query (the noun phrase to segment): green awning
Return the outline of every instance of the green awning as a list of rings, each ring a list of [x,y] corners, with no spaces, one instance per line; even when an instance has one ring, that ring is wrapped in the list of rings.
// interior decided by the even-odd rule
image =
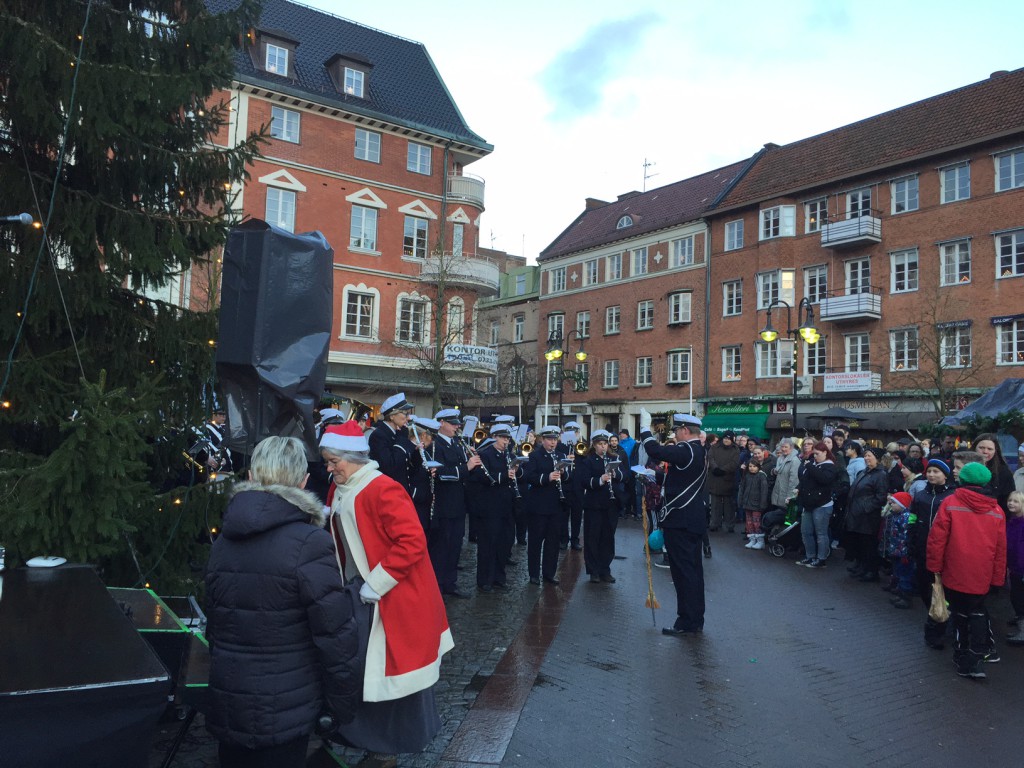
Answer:
[[[718,413],[706,415],[702,420],[702,429],[706,432],[720,435],[728,430],[738,434],[751,435],[759,437],[768,437],[766,423],[769,413]]]

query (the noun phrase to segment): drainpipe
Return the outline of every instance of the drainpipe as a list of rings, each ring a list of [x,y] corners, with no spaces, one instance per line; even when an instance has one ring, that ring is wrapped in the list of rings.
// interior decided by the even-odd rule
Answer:
[[[705,218],[706,231],[705,236],[705,263],[706,267],[705,306],[704,319],[705,323],[704,332],[704,354],[703,377],[703,394],[706,398],[709,393],[709,370],[710,330],[709,317],[711,306],[711,285],[712,279],[710,258],[711,254],[711,227]]]

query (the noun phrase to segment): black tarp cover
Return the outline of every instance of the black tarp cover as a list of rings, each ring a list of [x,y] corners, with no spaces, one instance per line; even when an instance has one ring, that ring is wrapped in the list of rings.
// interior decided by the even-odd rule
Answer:
[[[295,234],[273,227],[260,220],[251,220],[232,229],[224,254],[220,327],[216,359],[218,379],[226,400],[228,432],[225,443],[233,451],[249,454],[261,439],[273,435],[298,437],[304,441],[311,459],[317,454],[312,413],[324,391],[333,314],[333,250],[321,232]]]
[[[946,417],[942,420],[942,425],[957,426],[975,416],[991,418],[1014,409],[1024,410],[1024,379],[1008,379],[987,392],[965,408],[957,413]]]

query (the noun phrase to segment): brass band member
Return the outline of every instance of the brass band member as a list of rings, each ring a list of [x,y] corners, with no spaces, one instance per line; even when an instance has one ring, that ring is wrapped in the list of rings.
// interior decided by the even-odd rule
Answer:
[[[414,406],[406,401],[404,393],[398,393],[386,399],[381,407],[380,419],[368,437],[370,458],[378,463],[379,471],[396,481],[415,499],[412,478],[422,461],[417,447],[410,439],[407,425],[410,411],[414,410]]]
[[[614,539],[618,517],[618,506],[613,487],[614,483],[621,481],[622,469],[609,467],[608,463],[619,459],[608,453],[610,434],[604,430],[597,430],[592,434],[590,450],[586,456],[577,460],[573,473],[574,483],[579,494],[582,498],[585,566],[592,583],[613,583],[617,580],[609,573],[614,554]]]
[[[510,462],[507,449],[512,434],[507,425],[495,424],[490,431],[492,441],[478,452],[483,466],[471,474],[470,479],[478,484],[480,489],[479,506],[470,513],[476,515],[477,545],[477,586],[481,591],[490,592],[494,589],[505,590],[507,586],[505,567],[508,555],[503,544],[514,513],[514,485],[523,471]]]
[[[559,532],[565,525],[565,512],[566,498],[563,485],[565,478],[558,465],[565,457],[557,448],[560,431],[557,426],[549,425],[538,430],[541,445],[531,452],[524,471],[524,479],[531,486],[527,496],[528,514],[528,568],[531,584],[540,585],[542,576],[546,583],[557,584],[558,580],[555,575],[558,563]]]

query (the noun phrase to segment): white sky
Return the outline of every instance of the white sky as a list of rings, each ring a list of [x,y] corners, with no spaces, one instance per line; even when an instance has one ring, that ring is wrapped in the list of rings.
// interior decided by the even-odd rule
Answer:
[[[495,147],[493,154],[465,169],[486,179],[486,210],[481,223],[481,244],[534,258],[583,210],[585,197],[613,200],[621,193],[644,188],[644,161],[652,162],[648,190],[748,157],[768,141],[785,144],[989,77],[992,71],[1024,67],[1024,3],[1019,0],[801,0],[696,2],[692,0],[486,0],[479,2],[388,0],[359,4],[342,0],[303,0],[306,4],[424,44],[470,127]]]

